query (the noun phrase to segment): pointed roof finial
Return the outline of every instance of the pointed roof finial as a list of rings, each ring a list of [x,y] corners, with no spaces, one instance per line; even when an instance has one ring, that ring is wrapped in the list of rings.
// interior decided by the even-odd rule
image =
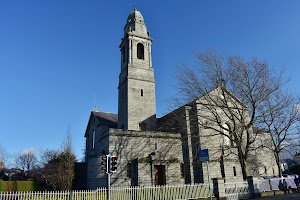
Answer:
[[[136,5],[135,3],[134,9],[136,12]]]

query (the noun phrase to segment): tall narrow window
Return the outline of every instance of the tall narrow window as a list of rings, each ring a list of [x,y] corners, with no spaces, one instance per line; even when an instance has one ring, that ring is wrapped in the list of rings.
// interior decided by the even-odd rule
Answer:
[[[236,169],[234,165],[233,167],[233,172],[235,178],[236,176]]]
[[[140,43],[138,43],[137,46],[137,58],[140,59],[144,59],[144,45]]]
[[[92,137],[92,148],[94,151],[95,147],[95,130],[93,130]]]
[[[220,166],[222,178],[225,178],[225,172],[224,159],[222,155],[220,161]]]
[[[141,96],[143,96],[143,89],[141,89]]]
[[[224,132],[223,139],[223,144],[227,146],[233,146],[232,134],[230,126],[228,124],[224,124],[223,127],[223,134]]]
[[[130,161],[127,165],[127,176],[128,178],[132,178],[131,164]]]
[[[184,167],[184,163],[180,163],[180,167],[181,177],[185,177]]]

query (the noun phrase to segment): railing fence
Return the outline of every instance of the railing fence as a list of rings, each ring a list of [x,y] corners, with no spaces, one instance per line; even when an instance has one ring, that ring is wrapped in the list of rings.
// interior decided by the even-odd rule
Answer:
[[[208,184],[197,184],[193,185],[182,185],[166,186],[144,187],[140,186],[132,187],[112,187],[110,193],[110,200],[127,200],[131,199],[136,200],[142,200],[153,199],[157,200],[162,199],[167,200],[180,199],[184,199],[209,198],[209,188]],[[99,188],[96,190],[74,191],[67,191],[61,192],[55,191],[33,192],[4,192],[0,193],[0,200],[107,200],[107,192],[106,188]]]
[[[245,199],[249,198],[249,189],[248,182],[246,181],[242,182],[236,182],[224,183],[226,199],[230,200]]]
[[[190,199],[209,198],[209,184],[196,184],[194,185],[184,185],[145,187],[146,186],[126,187],[112,187],[110,193],[110,200],[150,200],[154,199],[157,200],[162,199],[166,200],[181,199]],[[0,192],[0,200],[107,200],[107,188],[99,188],[96,190],[74,191],[56,191],[22,192]],[[244,199],[249,198],[250,193],[248,183],[247,181],[243,182],[238,182],[224,183],[225,194],[226,198],[231,200],[236,199]],[[270,179],[258,180],[258,186],[260,192],[280,190],[283,186],[289,188],[297,188],[293,178],[274,178]],[[213,190],[212,184],[211,189]]]

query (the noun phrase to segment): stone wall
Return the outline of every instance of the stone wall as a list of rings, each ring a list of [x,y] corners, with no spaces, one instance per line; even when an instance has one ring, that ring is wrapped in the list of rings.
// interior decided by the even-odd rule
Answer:
[[[113,186],[128,186],[132,185],[134,181],[132,177],[129,177],[127,165],[136,161],[138,170],[137,177],[137,181],[138,185],[151,185],[150,159],[146,157],[153,152],[156,154],[152,156],[153,162],[152,173],[153,171],[153,181],[155,180],[154,171],[154,167],[157,165],[165,165],[165,184],[170,185],[184,183],[184,179],[181,175],[180,166],[182,162],[183,164],[180,134],[161,132],[157,132],[127,131],[116,129],[109,129],[109,139],[110,145],[109,150],[110,154],[118,157],[118,167],[117,172],[112,175],[111,182]]]

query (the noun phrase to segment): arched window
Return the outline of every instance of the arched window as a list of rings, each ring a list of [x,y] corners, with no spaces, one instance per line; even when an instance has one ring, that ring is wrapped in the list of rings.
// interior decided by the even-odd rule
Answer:
[[[139,59],[143,59],[144,61],[144,45],[140,43],[138,43],[137,46],[137,58]]]
[[[224,133],[223,137],[223,141],[224,145],[230,145],[230,141],[231,142],[229,137],[227,137],[231,135],[230,134],[228,130],[229,130],[229,126],[226,124],[224,124],[223,127],[223,133]]]

